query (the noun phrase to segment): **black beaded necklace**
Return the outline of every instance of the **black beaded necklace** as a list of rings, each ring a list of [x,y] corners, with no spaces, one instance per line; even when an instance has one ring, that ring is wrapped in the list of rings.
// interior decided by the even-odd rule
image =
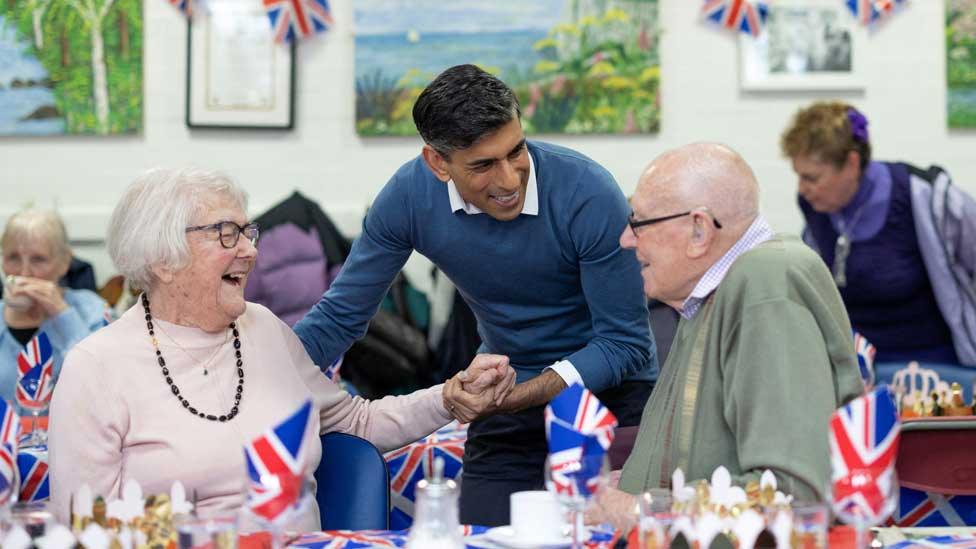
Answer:
[[[234,322],[230,323],[229,327],[232,331],[234,338],[233,346],[235,350],[238,379],[234,400],[234,404],[228,414],[217,416],[199,411],[194,407],[182,396],[178,387],[173,381],[160,350],[156,339],[147,295],[143,292],[141,300],[145,311],[145,318],[149,334],[163,375],[173,394],[190,413],[199,417],[212,421],[226,422],[234,418],[238,413],[243,390],[244,376],[242,357],[240,349],[241,345],[238,331]]]

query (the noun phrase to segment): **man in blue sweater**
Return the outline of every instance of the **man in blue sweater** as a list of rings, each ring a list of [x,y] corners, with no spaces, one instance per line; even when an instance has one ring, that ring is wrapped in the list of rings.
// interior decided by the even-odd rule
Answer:
[[[414,249],[428,258],[451,279],[476,316],[485,352],[507,356],[519,382],[500,404],[487,407],[493,414],[471,422],[465,451],[460,521],[492,526],[509,523],[509,493],[542,488],[546,447],[543,406],[571,382],[582,382],[615,412],[621,425],[637,425],[657,374],[655,346],[649,328],[640,274],[633,252],[619,248],[618,238],[627,221],[630,207],[612,176],[595,162],[570,149],[524,139],[517,97],[503,82],[471,64],[445,70],[421,93],[413,109],[414,121],[425,142],[421,155],[403,165],[379,193],[337,281],[295,329],[316,364],[328,364],[364,333],[393,279]],[[465,391],[445,391],[445,404],[462,422],[487,414]]]

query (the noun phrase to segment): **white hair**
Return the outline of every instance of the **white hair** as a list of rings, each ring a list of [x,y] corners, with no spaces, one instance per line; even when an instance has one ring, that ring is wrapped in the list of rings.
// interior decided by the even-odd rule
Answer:
[[[247,196],[243,189],[229,177],[219,172],[194,168],[172,169],[156,168],[143,173],[125,190],[110,219],[106,242],[109,253],[117,269],[136,289],[149,290],[154,280],[153,267],[160,267],[176,270],[184,268],[190,262],[190,253],[185,231],[195,217],[202,213],[214,198],[223,197],[231,200],[245,212],[247,208]]]
[[[52,210],[26,209],[12,215],[7,222],[0,243],[3,248],[14,245],[15,242],[32,239],[42,239],[50,244],[52,254],[62,259],[70,258],[71,252],[66,229],[60,216]]]

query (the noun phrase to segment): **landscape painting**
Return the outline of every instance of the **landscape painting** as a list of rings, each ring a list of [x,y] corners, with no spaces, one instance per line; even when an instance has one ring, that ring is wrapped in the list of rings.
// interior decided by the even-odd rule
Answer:
[[[134,133],[141,131],[143,102],[142,63],[143,29],[142,0],[0,0],[0,135],[12,136],[82,134],[106,135]]]
[[[658,0],[451,0],[357,0],[354,4],[355,35],[356,123],[360,136],[416,135],[411,113],[414,100],[437,73],[455,64],[472,63],[501,78],[517,92],[523,113],[523,125],[527,133],[646,133],[658,131],[660,119],[658,33]]]
[[[976,0],[947,0],[946,11],[947,95],[948,124],[949,128],[976,128]]]

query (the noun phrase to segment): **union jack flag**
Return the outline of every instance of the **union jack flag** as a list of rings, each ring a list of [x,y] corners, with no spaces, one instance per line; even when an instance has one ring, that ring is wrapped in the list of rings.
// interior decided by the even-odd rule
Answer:
[[[340,371],[341,367],[343,361],[344,355],[341,355],[333,361],[324,371],[325,376],[337,384],[341,381]]]
[[[613,414],[588,390],[577,383],[565,389],[545,407],[545,423],[549,449],[549,459],[552,488],[556,493],[572,497],[587,497],[595,491],[604,455],[612,442],[617,421]]]
[[[295,413],[279,424],[253,440],[244,449],[249,480],[248,493],[248,507],[255,515],[276,523],[287,518],[288,512],[299,504],[307,465],[307,449],[303,443],[306,431],[311,427],[311,401],[306,401]]]
[[[50,496],[48,466],[47,462],[41,455],[31,452],[24,451],[19,453],[16,459],[20,478],[19,501],[26,501],[41,502],[48,501]]]
[[[976,525],[976,495],[947,495],[925,492],[902,486],[899,491],[899,497],[898,508],[888,523],[901,527],[959,527]]]
[[[340,530],[305,534],[290,543],[288,548],[321,549],[349,549],[384,548],[393,548],[406,547],[407,531],[393,531],[371,530],[354,531]]]
[[[705,0],[702,13],[706,19],[730,29],[758,37],[768,15],[768,7],[765,1],[753,2],[749,0]]]
[[[390,526],[395,529],[409,528],[414,513],[415,487],[419,480],[431,475],[435,458],[440,457],[444,460],[444,478],[457,479],[461,476],[465,443],[468,431],[455,422],[420,440],[402,448],[389,452],[385,456],[390,474],[391,503]]]
[[[889,516],[894,507],[894,488],[892,480],[899,438],[900,428],[892,395],[886,385],[881,385],[877,389],[859,397],[833,413],[830,420],[830,439],[832,474],[832,502],[835,513],[846,522],[876,525]]]
[[[16,450],[10,443],[2,443],[0,446],[0,504],[6,504],[10,499],[14,492],[14,485],[16,469],[16,459],[15,461]]]
[[[53,385],[53,349],[48,336],[43,332],[39,332],[22,350],[17,359],[19,376],[17,385],[16,396],[17,403],[24,408],[35,410],[43,410],[48,404],[52,395]]]
[[[870,389],[873,385],[875,380],[874,365],[874,360],[876,353],[876,348],[862,335],[855,331],[853,333],[854,343],[860,374],[866,388]]]
[[[13,485],[15,477],[16,467],[15,457],[18,444],[20,421],[14,407],[4,400],[0,400],[0,504],[6,503],[13,494]]]
[[[276,41],[282,43],[294,41],[296,35],[301,38],[305,38],[313,34],[323,32],[333,25],[334,21],[327,0],[262,0],[269,17]]]
[[[952,535],[931,536],[919,539],[908,540],[887,546],[891,549],[930,549],[935,547],[942,548],[972,549],[976,548],[976,537],[971,535],[958,534]]]
[[[17,448],[19,439],[20,423],[20,419],[13,406],[5,400],[0,399],[0,444],[10,444],[12,448]]]
[[[846,5],[859,21],[863,25],[870,25],[889,15],[899,6],[905,3],[907,0],[846,0]]]
[[[178,9],[182,12],[187,15],[191,15],[192,11],[193,0],[167,0],[167,2]]]

